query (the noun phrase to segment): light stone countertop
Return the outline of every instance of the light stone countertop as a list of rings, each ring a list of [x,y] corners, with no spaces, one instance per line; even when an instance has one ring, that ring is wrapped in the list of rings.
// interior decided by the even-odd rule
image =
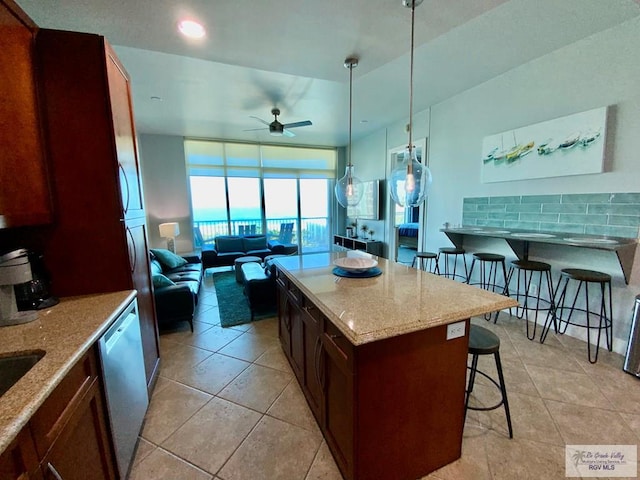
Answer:
[[[380,276],[369,278],[352,278],[338,277],[332,273],[334,260],[347,255],[343,252],[298,256],[278,257],[276,261],[279,268],[335,325],[354,346],[450,323],[518,305],[514,299],[496,294],[381,258],[378,259],[378,267],[383,271]]]
[[[46,352],[43,358],[0,398],[0,453],[4,451],[73,366],[95,343],[119,314],[136,297],[136,291],[129,290],[120,292],[63,298],[58,305],[38,312],[38,318],[30,323],[0,328],[0,356],[5,357],[20,353],[27,353],[40,350]]]

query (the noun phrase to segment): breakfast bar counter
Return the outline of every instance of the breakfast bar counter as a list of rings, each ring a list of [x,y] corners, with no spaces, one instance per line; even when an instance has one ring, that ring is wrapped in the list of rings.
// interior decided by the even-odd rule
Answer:
[[[277,270],[279,333],[281,344],[339,468],[346,479],[417,479],[459,458],[461,454],[469,323],[470,317],[514,306],[515,300],[383,259],[377,259],[381,275],[364,278],[350,278],[333,275],[333,262],[346,253],[332,253],[277,258]]]

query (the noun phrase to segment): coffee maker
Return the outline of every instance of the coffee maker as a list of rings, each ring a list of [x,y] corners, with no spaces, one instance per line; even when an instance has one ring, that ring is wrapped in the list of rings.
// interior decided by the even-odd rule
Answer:
[[[50,294],[50,278],[44,264],[42,255],[32,251],[24,249],[20,249],[9,253],[2,257],[0,259],[11,255],[15,257],[20,256],[26,258],[29,264],[31,273],[31,278],[27,281],[14,285],[17,308],[20,311],[24,311],[37,310],[51,307],[59,303],[59,299]]]

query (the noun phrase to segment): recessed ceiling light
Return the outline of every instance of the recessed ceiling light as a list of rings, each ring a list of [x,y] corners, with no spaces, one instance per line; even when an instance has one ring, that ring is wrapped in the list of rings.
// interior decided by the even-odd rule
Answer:
[[[202,38],[206,35],[206,31],[203,25],[196,21],[192,20],[183,20],[178,23],[178,30],[185,36],[189,38]]]

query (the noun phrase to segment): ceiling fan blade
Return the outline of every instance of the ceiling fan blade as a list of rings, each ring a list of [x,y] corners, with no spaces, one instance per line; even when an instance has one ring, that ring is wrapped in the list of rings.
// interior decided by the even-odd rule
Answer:
[[[250,118],[253,118],[264,124],[268,126],[270,125],[270,123],[258,117],[254,116],[251,115]]]
[[[283,135],[289,137],[294,137],[296,136],[295,133],[294,133],[287,129],[284,129],[283,131]]]
[[[299,127],[308,126],[312,125],[312,122],[308,120],[306,121],[296,122],[294,123],[284,124],[284,128],[294,128]]]
[[[247,129],[242,130],[245,131],[249,131],[268,130],[262,127],[261,128]]]

